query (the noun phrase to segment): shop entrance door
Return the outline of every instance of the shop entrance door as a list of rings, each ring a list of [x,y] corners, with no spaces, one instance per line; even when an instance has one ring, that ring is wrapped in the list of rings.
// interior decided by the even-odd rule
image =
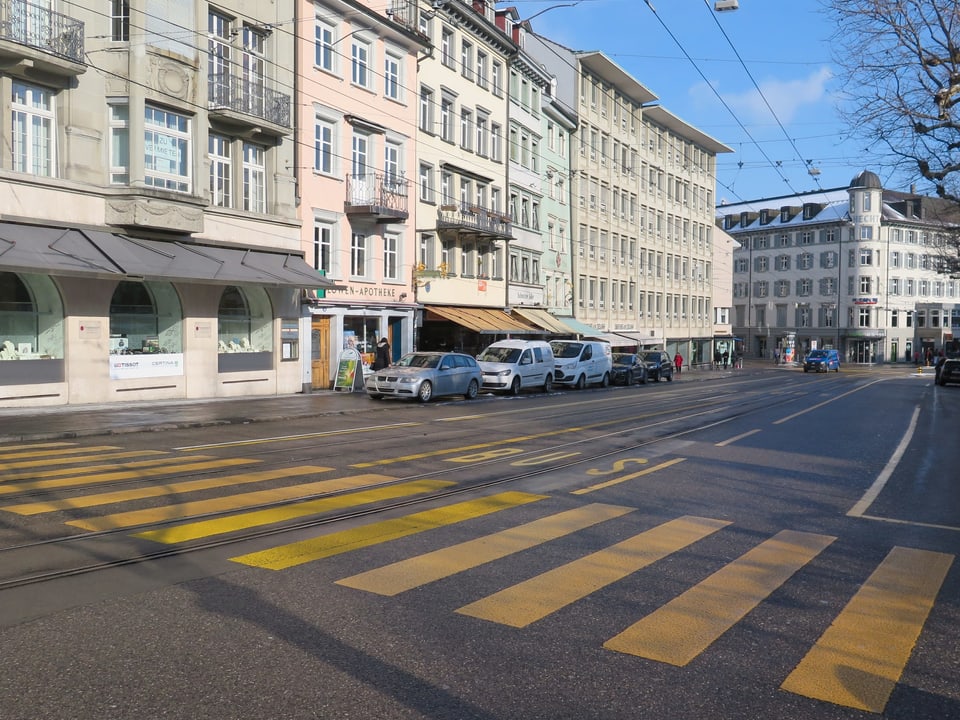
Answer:
[[[331,361],[330,356],[331,349],[330,330],[330,317],[313,317],[311,325],[311,383],[312,389],[324,389],[331,389],[330,368]]]

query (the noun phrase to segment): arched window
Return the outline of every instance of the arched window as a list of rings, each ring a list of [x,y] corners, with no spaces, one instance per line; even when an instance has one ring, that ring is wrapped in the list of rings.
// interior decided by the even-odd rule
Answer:
[[[63,336],[63,310],[59,294],[53,282],[46,276],[0,272],[0,360],[62,359],[64,347]]]
[[[222,293],[218,310],[218,372],[232,372],[270,370],[273,365],[272,351],[273,347],[273,314],[268,295],[262,288],[243,288],[228,286]]]
[[[170,283],[149,283],[129,281],[121,281],[115,290],[110,302],[110,354],[141,353],[182,353],[182,315],[178,296]]]

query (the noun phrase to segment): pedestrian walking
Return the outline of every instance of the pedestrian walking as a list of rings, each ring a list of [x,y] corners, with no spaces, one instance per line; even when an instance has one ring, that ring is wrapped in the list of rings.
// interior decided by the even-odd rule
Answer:
[[[678,352],[674,357],[674,363],[676,372],[678,375],[682,372],[683,358]]]
[[[780,359],[780,353],[779,349],[775,349],[773,355],[774,353],[774,357],[775,365],[779,365]]]
[[[728,368],[730,356],[729,351],[724,350],[722,354],[722,365],[724,369]]]
[[[385,337],[381,337],[376,347],[375,358],[372,367],[374,371],[383,369],[389,366],[391,363],[390,344]]]

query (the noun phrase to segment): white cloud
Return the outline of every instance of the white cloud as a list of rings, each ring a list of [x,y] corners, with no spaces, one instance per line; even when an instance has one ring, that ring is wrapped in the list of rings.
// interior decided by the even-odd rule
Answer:
[[[807,77],[793,80],[781,80],[773,79],[760,82],[763,98],[755,87],[741,93],[720,93],[724,100],[744,124],[763,123],[772,121],[767,102],[772,108],[783,125],[791,122],[802,107],[820,102],[827,94],[827,85],[833,77],[833,72],[827,67],[823,67]]]

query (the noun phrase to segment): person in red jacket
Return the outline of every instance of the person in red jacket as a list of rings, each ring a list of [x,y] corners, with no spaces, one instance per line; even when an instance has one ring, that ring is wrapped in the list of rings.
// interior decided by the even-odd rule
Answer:
[[[676,373],[679,374],[682,372],[683,358],[678,352],[674,358],[674,362]]]

